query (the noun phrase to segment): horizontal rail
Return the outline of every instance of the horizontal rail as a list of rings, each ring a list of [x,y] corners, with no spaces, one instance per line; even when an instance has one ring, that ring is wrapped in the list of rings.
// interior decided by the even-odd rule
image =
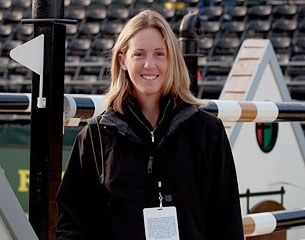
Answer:
[[[262,235],[271,233],[276,231],[287,230],[293,227],[305,226],[305,208],[300,209],[290,210],[285,210],[270,212],[256,213],[244,215],[242,219],[243,221],[243,226],[245,237]]]
[[[202,106],[202,108],[226,122],[274,122],[297,121],[305,121],[305,102],[281,102],[259,101],[242,101],[220,100],[207,100]],[[104,109],[104,96],[102,95],[64,94],[64,111],[66,120],[74,118],[84,121],[89,118],[99,115]],[[31,94],[9,93],[0,93],[0,113],[6,113],[31,112]]]
[[[3,113],[10,112],[8,113],[25,112],[30,112],[31,110],[31,94],[25,94],[5,93],[0,93],[0,112],[5,112]]]

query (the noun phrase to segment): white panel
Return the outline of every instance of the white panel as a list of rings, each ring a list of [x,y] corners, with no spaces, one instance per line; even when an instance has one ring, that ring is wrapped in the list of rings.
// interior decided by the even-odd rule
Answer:
[[[304,162],[305,154],[305,144],[304,135],[300,123],[283,122],[278,124],[278,136],[274,147],[271,152],[267,153],[263,152],[259,147],[257,142],[255,129],[256,123],[238,123],[234,124],[228,136],[231,144],[236,165],[238,179],[239,183],[240,193],[246,193],[247,189],[254,192],[279,191],[283,185],[285,190],[284,199],[284,206],[287,210],[305,207],[305,166]],[[257,70],[253,75],[244,99],[246,101],[263,101],[280,102],[291,101],[291,98],[273,49],[269,42],[259,61],[259,66]],[[281,195],[250,197],[250,208],[256,204],[263,201],[270,200],[281,202]],[[299,239],[305,236],[305,228],[295,228],[287,232],[288,240],[292,240]],[[246,214],[246,198],[241,198],[242,210],[243,214]]]
[[[8,230],[13,240],[39,240],[28,220],[23,210],[6,178],[2,169],[0,167],[0,206],[1,228],[3,231],[3,235],[5,236]],[[0,239],[2,240],[2,236],[0,234]]]
[[[13,240],[13,239],[10,234],[5,223],[4,222],[0,214],[0,239],[3,240]]]

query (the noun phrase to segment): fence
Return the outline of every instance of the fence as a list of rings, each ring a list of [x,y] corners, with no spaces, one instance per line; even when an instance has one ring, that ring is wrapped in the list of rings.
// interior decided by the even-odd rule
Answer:
[[[305,208],[301,209],[291,210],[285,210],[270,212],[256,213],[250,214],[243,216],[243,225],[244,233],[246,237],[262,235],[271,233],[276,231],[285,230],[289,229],[293,227],[304,226],[305,224]]]
[[[224,121],[231,122],[273,122],[296,121],[305,121],[305,103],[299,102],[283,102],[279,103],[263,101],[234,101],[208,100],[202,106],[202,108],[218,117]],[[293,210],[285,210],[273,212],[254,213],[243,216],[243,224],[245,236],[254,236],[272,233],[271,232],[289,229],[293,227],[305,225],[305,208]],[[100,114],[104,108],[103,102],[104,96],[100,95],[80,95],[66,94],[64,97],[64,112],[66,120],[77,119],[75,123],[67,122],[68,125],[76,125],[80,122]],[[0,113],[30,113],[31,109],[31,94],[0,93]]]
[[[294,121],[305,121],[305,102],[282,102],[258,101],[240,101],[218,100],[207,100],[202,106],[203,109],[213,114],[226,122],[271,122]],[[64,97],[64,111],[66,119],[78,119],[82,121],[95,116],[99,114],[104,110],[104,95],[87,95],[65,94]],[[26,113],[31,111],[31,94],[4,93],[0,93],[0,113]]]

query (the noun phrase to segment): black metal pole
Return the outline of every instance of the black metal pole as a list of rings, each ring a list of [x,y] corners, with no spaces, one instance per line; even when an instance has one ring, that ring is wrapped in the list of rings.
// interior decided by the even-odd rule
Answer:
[[[55,227],[57,219],[57,214],[55,198],[56,194],[61,178],[62,165],[63,111],[64,77],[65,49],[65,25],[53,20],[63,18],[64,14],[64,0],[32,0],[32,15],[33,19],[23,20],[23,23],[30,23],[34,24],[34,38],[44,33],[44,62],[43,85],[43,95],[46,99],[46,108],[37,108],[37,100],[39,92],[39,75],[33,74],[32,87],[31,135],[30,158],[30,185],[29,208],[29,219],[37,235],[40,240],[55,239]]]
[[[198,36],[197,32],[199,31],[200,23],[198,17],[198,13],[190,13],[186,15],[185,15],[181,22],[179,36],[180,45],[183,52],[185,61],[188,69],[189,71],[191,82],[190,89],[192,93],[196,96],[197,96],[198,92],[197,75],[198,69],[198,56],[197,52],[198,42]]]

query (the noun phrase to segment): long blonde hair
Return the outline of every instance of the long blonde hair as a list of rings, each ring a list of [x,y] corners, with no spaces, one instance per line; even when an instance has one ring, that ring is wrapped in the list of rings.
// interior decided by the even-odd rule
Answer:
[[[194,97],[190,91],[189,87],[190,85],[190,79],[180,46],[179,45],[176,37],[167,21],[157,12],[150,10],[144,10],[129,20],[126,24],[118,37],[116,42],[112,50],[111,75],[111,82],[109,90],[105,97],[105,101],[106,107],[112,106],[114,110],[123,113],[123,109],[122,105],[125,99],[130,95],[132,95],[132,84],[130,80],[128,80],[125,70],[121,69],[118,57],[119,53],[126,54],[128,47],[128,41],[139,31],[144,28],[153,27],[159,30],[163,36],[168,52],[168,59],[169,65],[167,75],[167,80],[163,87],[163,95],[171,94],[175,97],[180,97],[181,100],[187,103],[199,105],[200,100]]]

